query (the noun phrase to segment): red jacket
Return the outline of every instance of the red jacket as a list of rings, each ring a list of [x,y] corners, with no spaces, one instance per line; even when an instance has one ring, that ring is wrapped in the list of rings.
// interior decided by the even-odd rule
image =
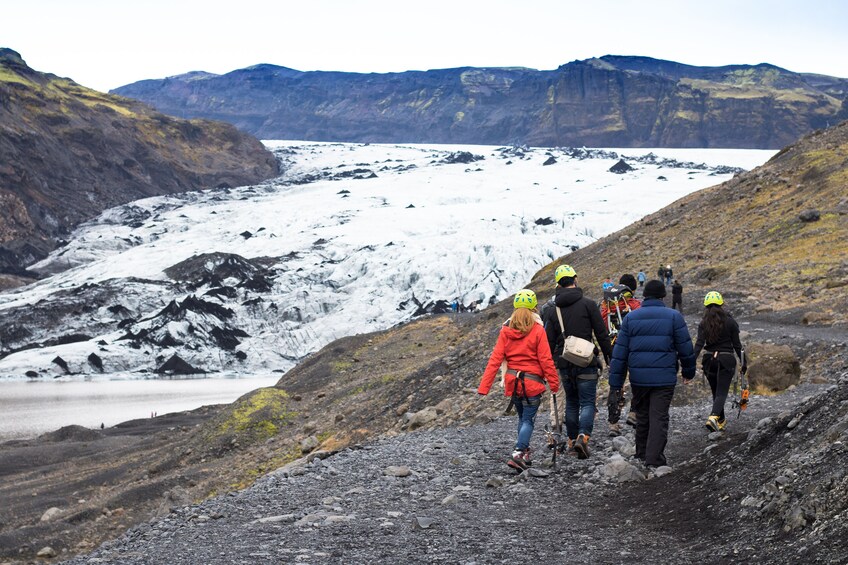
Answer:
[[[559,380],[557,371],[553,362],[545,330],[540,324],[535,323],[528,334],[522,334],[518,331],[507,326],[502,328],[478,389],[478,393],[485,394],[489,392],[503,360],[506,359],[508,368],[541,376],[548,384],[552,393],[559,391]],[[545,392],[545,386],[533,380],[524,379],[526,391],[518,390],[519,395],[535,396]],[[505,378],[505,396],[512,396],[516,379],[515,375],[507,374]]]

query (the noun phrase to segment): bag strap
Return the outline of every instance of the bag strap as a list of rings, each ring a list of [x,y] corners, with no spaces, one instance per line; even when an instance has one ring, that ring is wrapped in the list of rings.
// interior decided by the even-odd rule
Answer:
[[[563,319],[560,307],[556,306],[556,311],[561,331],[561,333],[564,337],[565,333]]]

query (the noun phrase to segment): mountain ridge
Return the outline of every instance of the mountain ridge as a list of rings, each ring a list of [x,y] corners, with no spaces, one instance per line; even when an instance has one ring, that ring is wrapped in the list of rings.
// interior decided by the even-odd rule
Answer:
[[[143,197],[206,188],[252,184],[279,174],[276,161],[259,141],[227,124],[200,120],[186,121],[159,114],[141,102],[89,90],[68,79],[30,69],[17,51],[0,48],[0,200],[11,213],[0,218],[0,273],[29,276],[25,267],[46,256],[79,224],[106,208]]]
[[[608,55],[598,58],[573,61],[549,71],[515,67],[469,67],[386,73],[349,73],[333,71],[299,71],[265,63],[196,81],[175,77],[141,81],[115,89],[115,93],[142,100],[172,115],[222,119],[263,139],[401,143],[525,144],[536,146],[779,148],[791,143],[804,134],[848,118],[848,79],[792,72],[770,64],[700,67],[645,57]]]

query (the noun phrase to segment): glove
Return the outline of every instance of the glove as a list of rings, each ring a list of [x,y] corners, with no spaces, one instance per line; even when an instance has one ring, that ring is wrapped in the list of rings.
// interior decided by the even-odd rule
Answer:
[[[741,373],[743,376],[747,374],[748,368],[747,364],[743,364],[741,367]]]
[[[622,389],[618,387],[610,387],[609,391],[608,400],[608,404],[611,405],[617,404],[621,394]]]

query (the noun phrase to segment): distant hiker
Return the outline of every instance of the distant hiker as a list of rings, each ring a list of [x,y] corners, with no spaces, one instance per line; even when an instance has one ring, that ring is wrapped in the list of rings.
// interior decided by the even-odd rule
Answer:
[[[555,307],[546,309],[543,319],[549,344],[559,371],[566,397],[565,420],[569,448],[573,448],[581,460],[590,456],[588,443],[593,432],[596,404],[597,381],[603,368],[598,357],[599,351],[608,361],[612,350],[608,334],[595,302],[583,296],[583,290],[576,286],[577,273],[570,265],[561,265],[556,269],[555,278],[557,285],[555,296]],[[572,336],[591,342],[594,336],[597,344],[591,352],[586,366],[581,366],[562,357],[565,339]]]
[[[541,403],[541,397],[548,385],[553,395],[559,390],[559,380],[544,329],[539,323],[536,314],[537,298],[533,291],[524,289],[515,294],[514,301],[514,311],[507,325],[503,325],[478,389],[480,395],[488,394],[503,361],[507,363],[504,387],[505,395],[511,397],[510,405],[515,407],[518,417],[518,436],[512,456],[507,462],[510,467],[522,471],[531,465],[530,442],[534,427],[536,413]]]
[[[659,280],[663,281],[665,280],[665,276],[666,268],[662,265],[661,264],[657,272],[657,276]]]
[[[711,412],[706,422],[706,427],[711,431],[723,431],[726,425],[724,407],[736,368],[736,357],[740,358],[742,375],[747,374],[747,367],[740,339],[738,323],[723,309],[723,296],[715,290],[707,293],[704,299],[705,310],[703,318],[699,324],[695,348],[696,359],[703,349],[702,370],[710,385],[713,401]]]
[[[666,265],[665,272],[665,286],[669,286],[672,284],[673,272],[671,265]]]
[[[695,357],[692,342],[682,315],[678,312],[665,306],[662,300],[666,295],[666,288],[660,280],[650,280],[645,284],[642,306],[628,315],[623,322],[614,346],[609,375],[610,390],[620,392],[628,371],[637,419],[635,439],[637,458],[642,459],[649,468],[666,465],[664,450],[667,442],[669,422],[669,410],[677,379],[678,365],[681,369],[684,381],[690,381],[695,376]]]
[[[646,274],[641,269],[637,275],[638,284],[639,288],[643,287],[646,280]]]
[[[631,274],[624,274],[619,280],[619,284],[605,294],[604,299],[601,304],[600,313],[610,337],[613,347],[624,318],[631,311],[637,309],[641,306],[641,302],[632,296],[636,289],[636,278]],[[622,434],[621,426],[619,422],[622,411],[627,401],[623,389],[616,395],[611,389],[608,399],[608,413],[609,435],[614,437]],[[633,426],[636,422],[633,404],[631,400],[631,408],[627,420]]]
[[[614,285],[610,276],[607,276],[604,280],[602,284],[602,291],[606,291],[613,287]]]
[[[100,426],[100,428],[101,430],[105,428],[105,426],[103,422],[102,422]]]
[[[681,283],[675,278],[672,288],[672,308],[676,309],[683,313],[682,304],[682,297],[683,287]]]

